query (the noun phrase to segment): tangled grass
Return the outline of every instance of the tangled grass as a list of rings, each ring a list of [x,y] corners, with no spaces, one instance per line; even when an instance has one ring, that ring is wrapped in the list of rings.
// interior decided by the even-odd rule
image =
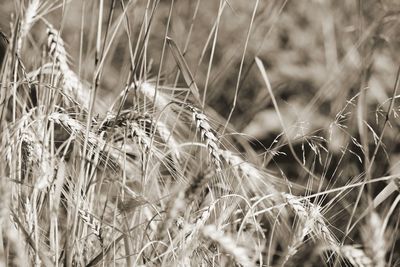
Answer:
[[[270,147],[261,151],[230,123],[238,95],[239,77],[232,109],[226,119],[208,104],[207,87],[220,17],[228,2],[220,1],[217,21],[207,42],[211,45],[211,56],[204,89],[200,91],[186,59],[187,45],[181,50],[169,35],[168,29],[174,2],[170,4],[158,75],[151,71],[146,52],[149,45],[148,35],[159,5],[159,1],[148,1],[138,35],[130,29],[130,14],[137,8],[129,1],[121,1],[121,11],[117,12],[116,1],[101,1],[97,4],[81,4],[86,10],[92,7],[97,17],[88,53],[94,59],[91,64],[79,65],[79,72],[75,72],[74,61],[68,53],[68,43],[63,40],[62,28],[50,24],[51,12],[69,8],[68,1],[31,0],[24,5],[20,1],[20,14],[12,21],[10,41],[1,71],[1,118],[0,243],[0,266],[7,266],[264,266],[394,266],[399,263],[399,175],[395,172],[387,175],[373,176],[372,168],[379,168],[378,152],[384,148],[384,134],[396,109],[397,81],[386,111],[379,110],[386,118],[380,133],[373,135],[374,148],[369,152],[368,136],[362,120],[358,135],[352,136],[347,124],[357,107],[368,107],[362,100],[364,90],[345,101],[323,134],[306,134],[300,138],[286,126],[262,60],[253,58],[264,81],[278,118],[283,134],[278,134]],[[110,101],[99,92],[103,81],[108,79],[107,57],[113,49],[118,31],[123,31],[130,39],[137,38],[136,47],[129,43],[129,71],[124,86],[115,89],[117,95]],[[42,55],[36,55],[35,64],[23,66],[21,57],[33,46],[42,47]],[[361,161],[365,169],[356,175],[346,177],[353,169],[348,154]],[[162,74],[167,49],[171,50],[174,66],[169,74]],[[255,2],[242,60],[243,60],[259,1]],[[286,158],[290,166],[271,167],[276,158]],[[35,35],[46,34],[45,42],[30,38],[36,25]],[[345,132],[349,141],[346,145],[336,144]],[[84,25],[82,21],[80,57],[83,52]],[[319,163],[324,167],[321,173],[317,167]],[[330,165],[335,156],[338,163]],[[359,152],[349,148],[351,143]],[[340,164],[348,159],[348,166]],[[193,16],[197,15],[198,3]]]

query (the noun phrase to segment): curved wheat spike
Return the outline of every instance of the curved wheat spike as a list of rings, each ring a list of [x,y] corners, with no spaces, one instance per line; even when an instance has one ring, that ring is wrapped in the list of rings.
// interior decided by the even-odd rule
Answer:
[[[31,0],[25,12],[25,15],[21,22],[21,26],[20,33],[17,43],[17,51],[19,54],[22,47],[22,44],[24,38],[25,38],[32,27],[33,24],[37,18],[36,18],[38,14],[40,7],[41,7],[40,0]]]
[[[201,214],[196,220],[193,224],[191,224],[184,226],[184,229],[181,234],[183,237],[183,241],[178,245],[182,248],[181,259],[179,259],[179,264],[183,264],[187,259],[191,257],[193,253],[200,244],[197,241],[201,234],[202,229],[205,225],[215,207],[215,203],[212,204],[205,208]]]
[[[28,164],[33,166],[33,177],[35,177],[35,183],[34,187],[39,190],[42,190],[48,187],[52,182],[54,178],[54,169],[51,162],[51,154],[43,144],[41,139],[37,136],[42,130],[40,129],[41,125],[41,121],[37,120],[31,125],[30,125],[28,113],[17,124],[17,130],[10,143],[10,149],[21,147],[16,151],[20,151],[25,155],[26,161],[23,162],[24,165]],[[31,128],[35,126],[35,131]]]
[[[192,113],[193,120],[196,124],[196,128],[197,128],[200,134],[202,141],[205,141],[212,162],[216,168],[217,171],[222,171],[221,150],[219,147],[217,138],[213,132],[208,120],[207,116],[196,108],[190,105],[186,105]]]
[[[47,23],[48,44],[50,55],[54,58],[60,69],[63,75],[64,87],[68,95],[72,96],[76,96],[79,103],[83,105],[85,108],[89,108],[90,96],[90,92],[88,88],[82,83],[80,79],[70,68],[68,62],[68,54],[65,48],[64,42],[59,33],[51,24]]]
[[[366,219],[365,225],[361,229],[363,234],[361,234],[366,254],[371,258],[372,262],[373,260],[373,265],[377,267],[382,267],[386,266],[386,261],[385,257],[387,252],[387,246],[388,248],[387,242],[384,237],[385,229],[383,229],[383,221],[379,214],[375,211],[372,211]]]
[[[164,95],[165,94],[161,92],[158,90],[157,92],[155,86],[149,82],[145,81],[139,83],[138,91],[145,96],[150,100],[153,101],[155,106],[160,110],[162,110],[171,102],[168,98],[168,97]]]
[[[340,248],[340,252],[342,256],[348,260],[353,266],[362,267],[370,267],[374,266],[372,261],[365,253],[362,249],[358,248],[354,245],[345,245]]]
[[[307,200],[306,199],[304,203],[297,197],[287,193],[282,193],[283,198],[286,200],[287,204],[291,207],[298,217],[300,221],[301,220],[306,222],[307,232],[311,231],[314,235],[321,239],[325,241],[330,245],[334,247],[338,247],[339,245],[337,241],[327,226],[325,222],[324,218],[320,212],[320,208]]]
[[[265,193],[265,189],[270,193],[276,193],[276,190],[273,184],[269,180],[267,175],[253,165],[249,162],[245,160],[241,157],[228,150],[221,150],[221,156],[231,168],[235,172],[235,177],[239,178],[240,180],[238,182],[244,187],[246,191],[250,191],[254,194]]]
[[[175,156],[178,161],[181,160],[181,153],[179,149],[179,144],[165,123],[159,120],[156,124],[156,127],[161,138],[168,146]]]
[[[91,214],[88,211],[81,209],[78,210],[79,215],[81,218],[88,226],[93,232],[100,241],[102,244],[103,240],[102,237],[102,233],[101,222]]]
[[[222,231],[217,229],[216,225],[208,225],[203,228],[202,232],[203,236],[215,242],[224,250],[228,253],[231,254],[234,259],[243,266],[256,266],[251,260],[246,249],[237,245],[235,241],[230,237]]]

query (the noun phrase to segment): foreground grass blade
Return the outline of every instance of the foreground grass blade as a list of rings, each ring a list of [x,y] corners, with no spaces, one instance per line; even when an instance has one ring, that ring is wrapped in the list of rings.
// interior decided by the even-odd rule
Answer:
[[[194,97],[197,102],[198,105],[201,105],[201,103],[199,91],[193,77],[185,60],[183,56],[175,42],[169,37],[167,37],[167,42],[170,48],[176,62],[184,78],[186,83]]]

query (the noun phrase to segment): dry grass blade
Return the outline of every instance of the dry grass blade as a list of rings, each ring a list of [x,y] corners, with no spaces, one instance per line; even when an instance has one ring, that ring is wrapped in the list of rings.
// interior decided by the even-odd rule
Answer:
[[[271,96],[272,102],[277,113],[279,121],[281,125],[283,131],[288,142],[289,147],[291,152],[293,156],[297,162],[301,167],[304,170],[310,175],[314,178],[319,179],[319,178],[315,176],[315,174],[310,171],[297,156],[295,149],[294,149],[290,139],[290,135],[287,131],[287,129],[284,122],[281,114],[279,110],[278,104],[274,96],[270,82],[267,76],[267,74],[264,66],[261,60],[257,57],[256,56],[255,61],[261,73],[269,94]]]
[[[199,91],[193,77],[187,64],[184,58],[174,40],[169,37],[167,37],[167,42],[170,48],[176,62],[184,78],[186,83],[195,99],[196,100],[198,105],[202,104],[200,97]]]

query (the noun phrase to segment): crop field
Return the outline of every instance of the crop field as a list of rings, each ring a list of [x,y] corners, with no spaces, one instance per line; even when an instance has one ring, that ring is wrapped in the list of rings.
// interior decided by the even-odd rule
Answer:
[[[393,0],[131,0],[0,0],[0,266],[272,266],[384,267],[400,265],[400,2]]]

